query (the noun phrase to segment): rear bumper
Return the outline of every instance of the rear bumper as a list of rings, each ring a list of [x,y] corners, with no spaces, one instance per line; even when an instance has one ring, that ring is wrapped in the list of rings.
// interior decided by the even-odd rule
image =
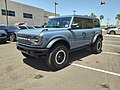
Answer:
[[[29,55],[37,57],[35,56],[38,56],[47,55],[49,51],[49,49],[33,48],[29,47],[28,47],[17,44],[17,49],[24,53],[25,53]]]

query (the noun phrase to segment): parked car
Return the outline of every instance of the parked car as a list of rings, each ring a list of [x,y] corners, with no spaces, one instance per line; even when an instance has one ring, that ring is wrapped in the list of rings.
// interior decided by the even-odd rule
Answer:
[[[29,26],[25,25],[19,25],[21,26],[17,26],[21,29],[19,30],[31,29],[37,29],[33,26]]]
[[[111,28],[107,30],[107,34],[112,34],[112,35],[116,34],[120,34],[120,27],[116,27],[118,28]]]
[[[92,52],[95,53],[100,53],[102,50],[102,39],[103,41],[102,31],[100,27],[99,19],[95,18],[91,18],[86,16],[72,15],[68,16],[63,16],[57,17],[50,19],[48,23],[45,28],[42,28],[34,30],[35,29],[28,31],[30,30],[22,30],[17,33],[18,38],[17,43],[17,49],[21,51],[23,55],[27,58],[35,57],[39,57],[46,56],[46,63],[50,68],[54,70],[58,70],[61,69],[67,65],[69,61],[68,56],[69,58],[69,52],[74,51],[72,50],[77,50],[90,47]]]
[[[113,28],[117,28],[115,27],[111,26],[113,27],[106,27],[105,30],[112,29]]]
[[[13,41],[11,42],[16,41],[16,33],[20,30],[17,26],[11,25],[6,26],[8,25],[0,25],[0,28],[1,30],[5,30],[8,35],[8,40]]]
[[[6,43],[7,41],[7,35],[6,31],[2,30],[0,30],[0,43]]]

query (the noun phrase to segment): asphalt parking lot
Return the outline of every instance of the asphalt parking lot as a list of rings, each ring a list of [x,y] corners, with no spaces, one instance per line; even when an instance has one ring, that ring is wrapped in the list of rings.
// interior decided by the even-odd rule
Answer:
[[[50,71],[49,68],[47,68],[45,64],[44,59],[39,60],[37,59],[27,59],[21,55],[21,54],[16,48],[15,42],[13,43],[9,43],[0,45],[0,90],[120,90],[120,35],[104,35],[103,48],[103,49],[102,53],[98,54],[92,54],[86,50],[82,50],[71,53],[70,54],[70,65],[61,70],[54,72]]]

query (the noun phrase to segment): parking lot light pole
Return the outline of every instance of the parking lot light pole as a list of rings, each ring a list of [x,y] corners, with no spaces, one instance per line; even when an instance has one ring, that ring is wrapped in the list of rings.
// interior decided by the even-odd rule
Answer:
[[[74,9],[73,11],[73,15],[75,15],[76,11]]]
[[[59,4],[56,2],[52,3],[55,5],[55,17],[56,15],[56,6]]]
[[[110,18],[107,18],[107,26],[109,26],[109,24]]]
[[[8,12],[6,11],[8,11],[7,7],[8,9],[7,4],[7,0],[5,0],[5,5],[6,13],[6,17],[7,27],[8,25]]]

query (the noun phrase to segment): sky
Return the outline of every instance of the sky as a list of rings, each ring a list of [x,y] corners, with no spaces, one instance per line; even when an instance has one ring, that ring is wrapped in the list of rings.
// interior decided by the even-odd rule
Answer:
[[[115,25],[116,23],[115,16],[118,14],[120,14],[120,0],[105,0],[105,5],[100,5],[100,0],[12,0],[14,1],[26,4],[32,6],[38,7],[43,9],[47,11],[54,12],[55,10],[53,2],[57,2],[59,5],[57,7],[57,13],[61,15],[61,16],[64,15],[71,15],[73,14],[73,10],[75,10],[77,15],[91,15],[89,14],[93,13],[97,16],[99,17],[100,15],[104,15],[104,18],[102,22],[103,25],[106,25],[108,21],[107,19],[109,18],[110,19],[109,22],[110,26],[111,24]]]

